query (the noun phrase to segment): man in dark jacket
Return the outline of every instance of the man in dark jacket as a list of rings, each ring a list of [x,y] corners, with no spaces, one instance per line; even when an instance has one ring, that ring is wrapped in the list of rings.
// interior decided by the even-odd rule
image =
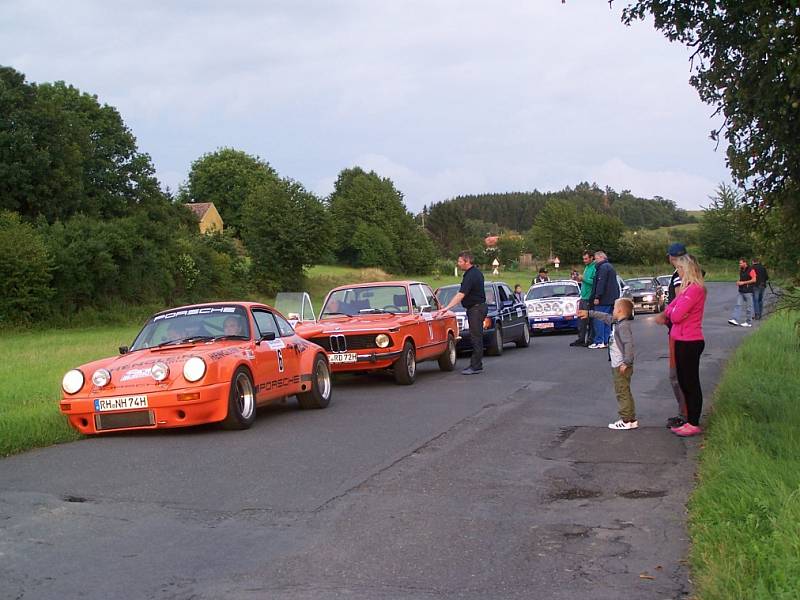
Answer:
[[[460,288],[444,309],[449,310],[460,303],[466,310],[472,348],[470,367],[463,369],[462,374],[467,375],[480,374],[483,370],[482,358],[483,354],[483,322],[489,310],[486,301],[484,276],[474,263],[474,259],[471,253],[465,251],[459,254],[457,265],[464,272]]]
[[[758,258],[753,258],[751,264],[756,273],[756,282],[753,287],[754,320],[760,320],[763,312],[763,297],[766,285],[769,278],[767,270]]]
[[[752,327],[751,318],[753,311],[753,288],[757,281],[757,272],[747,262],[745,258],[740,258],[739,263],[740,270],[739,275],[739,279],[736,283],[739,292],[736,305],[733,313],[728,323],[732,325],[746,327]]]
[[[609,261],[604,251],[597,251],[594,256],[597,266],[590,305],[593,306],[593,310],[610,314],[612,313],[614,303],[620,296],[620,291],[617,279],[617,273]],[[594,342],[588,347],[592,349],[607,348],[611,331],[611,327],[601,320],[593,319],[595,335]]]

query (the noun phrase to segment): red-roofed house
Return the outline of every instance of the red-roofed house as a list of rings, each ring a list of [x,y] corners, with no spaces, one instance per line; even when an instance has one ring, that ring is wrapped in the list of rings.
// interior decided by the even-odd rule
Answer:
[[[222,232],[223,228],[223,221],[214,204],[207,201],[207,203],[190,203],[185,205],[198,217],[200,232],[203,233],[214,231]]]

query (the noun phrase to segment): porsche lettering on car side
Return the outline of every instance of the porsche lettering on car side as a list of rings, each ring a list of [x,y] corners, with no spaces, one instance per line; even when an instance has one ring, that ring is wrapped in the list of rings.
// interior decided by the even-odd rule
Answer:
[[[253,424],[258,406],[295,395],[301,408],[325,408],[331,400],[330,367],[324,350],[297,335],[282,314],[269,306],[250,302],[227,302],[181,307],[156,314],[147,321],[130,348],[121,346],[119,356],[98,360],[70,370],[63,378],[60,408],[71,426],[86,435],[111,431],[180,427],[219,422],[228,429],[245,429]]]
[[[444,311],[428,285],[418,281],[391,281],[367,283],[338,287],[328,292],[317,320],[299,322],[296,329],[298,334],[325,349],[333,372],[353,372],[392,369],[396,382],[406,385],[414,383],[417,372],[417,362],[436,359],[442,371],[451,371],[455,368],[458,327],[455,315],[449,311]]]

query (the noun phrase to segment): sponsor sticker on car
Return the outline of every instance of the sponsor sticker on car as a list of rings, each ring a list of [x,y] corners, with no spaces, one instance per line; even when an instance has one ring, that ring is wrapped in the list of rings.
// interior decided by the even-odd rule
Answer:
[[[331,364],[346,363],[353,363],[357,362],[357,353],[353,352],[345,352],[343,353],[332,353],[328,355]]]
[[[125,410],[148,408],[148,400],[146,395],[136,395],[134,396],[127,396],[104,398],[98,398],[94,400],[94,409],[98,412]]]

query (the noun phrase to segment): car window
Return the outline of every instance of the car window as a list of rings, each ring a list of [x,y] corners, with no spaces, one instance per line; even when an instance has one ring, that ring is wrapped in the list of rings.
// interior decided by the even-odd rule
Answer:
[[[415,311],[421,311],[423,307],[428,306],[428,302],[422,289],[422,286],[418,284],[410,285],[410,289],[412,300],[415,306]]]
[[[396,313],[409,313],[408,303],[405,286],[392,286],[379,285],[375,286],[350,288],[336,290],[330,293],[320,314],[321,319],[336,317],[342,315],[348,315],[352,316],[364,313],[386,311]]]
[[[294,334],[294,331],[290,324],[279,314],[273,314],[274,317],[279,329],[281,337],[290,336]]]
[[[458,285],[452,285],[439,288],[437,292],[438,296],[438,299],[442,306],[446,306],[455,295],[459,292],[460,286]],[[463,306],[459,303],[459,304],[453,307],[454,310],[463,310]]]
[[[497,304],[497,300],[495,294],[494,288],[490,285],[485,285],[486,304]]]
[[[498,285],[497,288],[499,296],[501,303],[505,302],[510,298],[510,294],[507,294],[507,293],[503,285]]]
[[[270,332],[274,333],[276,337],[280,337],[280,330],[279,330],[273,314],[267,311],[261,310],[254,310],[253,314],[261,339],[266,333]]]
[[[434,309],[440,308],[439,303],[436,297],[431,288],[427,285],[423,285],[422,289],[425,296],[428,304]]]

